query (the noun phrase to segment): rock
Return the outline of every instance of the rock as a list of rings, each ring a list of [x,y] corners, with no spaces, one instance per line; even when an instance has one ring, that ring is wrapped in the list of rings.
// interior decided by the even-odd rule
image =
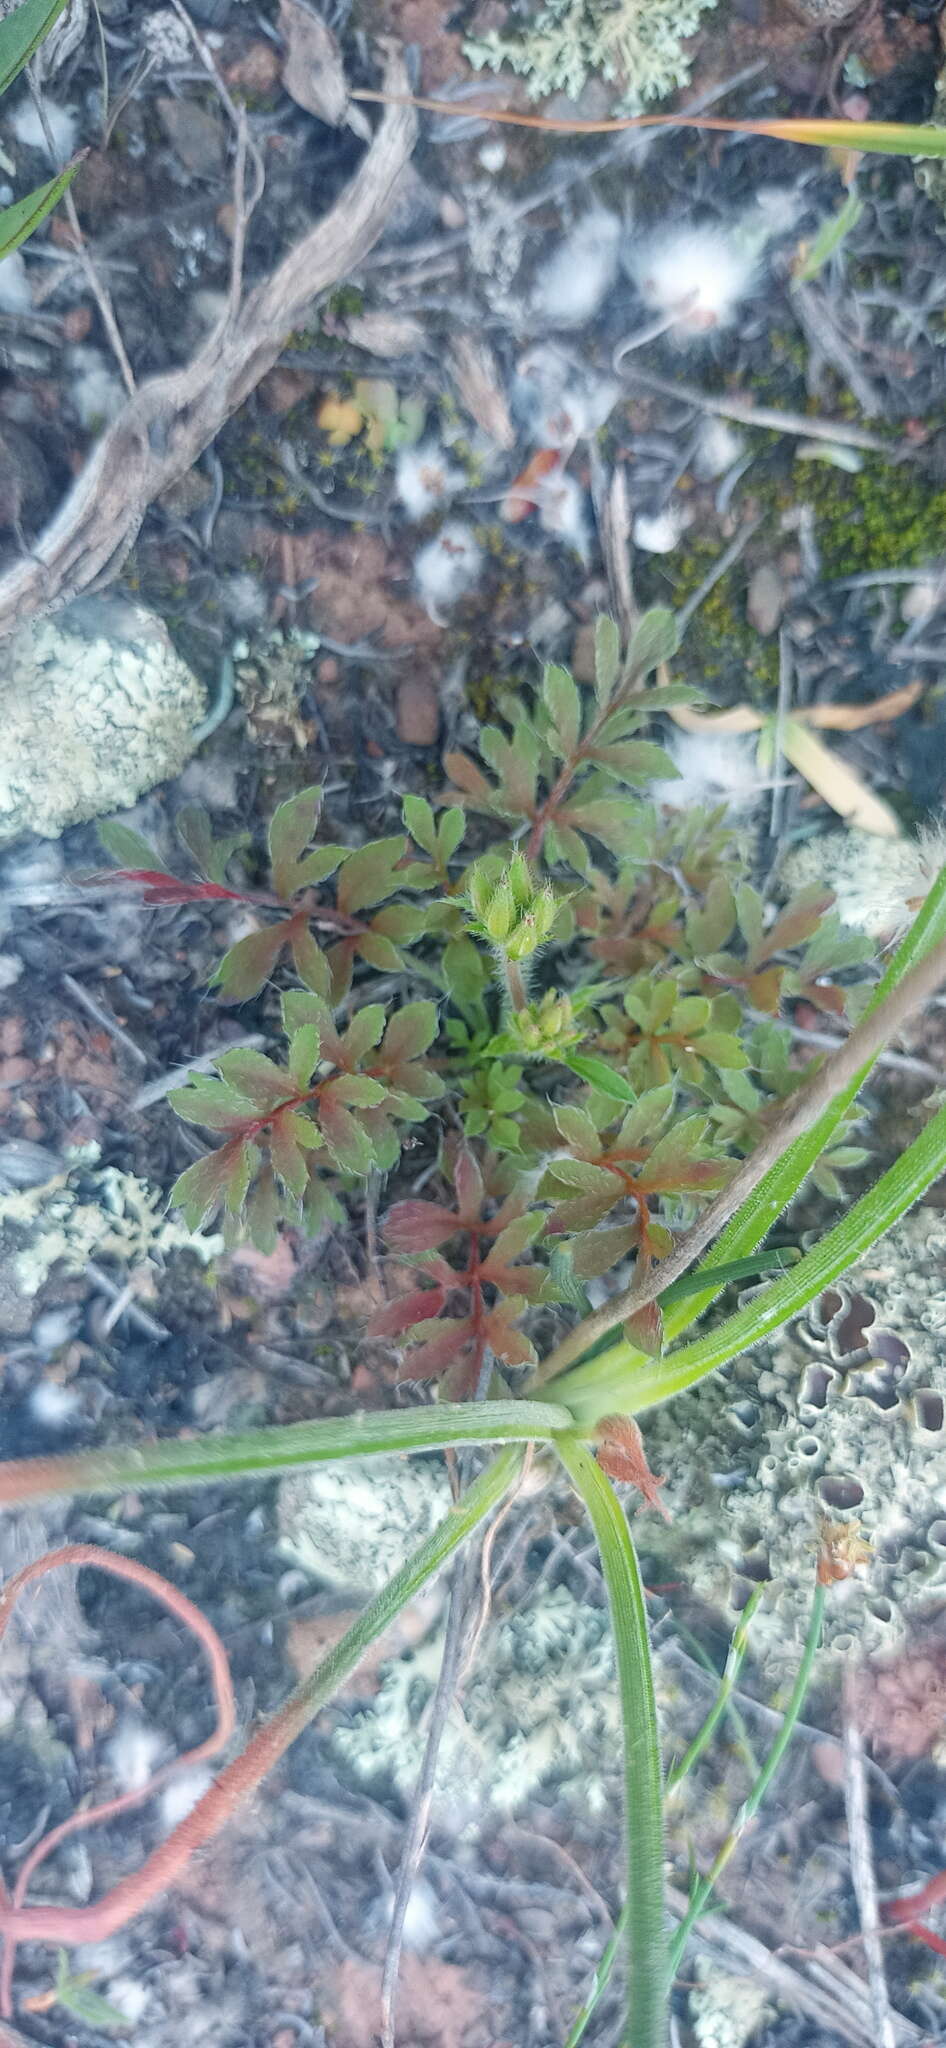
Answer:
[[[763,637],[771,636],[779,627],[786,601],[786,592],[782,577],[777,567],[771,562],[763,562],[753,572],[748,585],[747,610],[749,621]]]
[[[430,747],[436,743],[440,725],[440,709],[438,695],[434,685],[425,678],[414,677],[405,679],[398,689],[396,719],[398,737],[406,744],[418,747]]]
[[[275,90],[280,74],[280,61],[278,52],[270,43],[257,39],[248,45],[240,56],[226,63],[224,75],[229,88],[252,98],[266,97]]]
[[[311,372],[278,365],[263,378],[258,388],[258,395],[267,412],[279,418],[292,410],[294,406],[316,389],[317,380]]]
[[[192,100],[179,100],[166,96],[159,96],[156,105],[161,124],[181,167],[193,176],[216,177],[222,171],[225,158],[225,133],[222,120],[215,109],[206,108]]]
[[[67,827],[132,805],[142,793],[181,770],[193,749],[193,732],[207,709],[204,688],[173,649],[164,622],[140,606],[120,598],[82,598],[56,615],[30,622],[0,647],[0,710],[5,731],[0,765],[0,845],[29,832],[56,839]]]

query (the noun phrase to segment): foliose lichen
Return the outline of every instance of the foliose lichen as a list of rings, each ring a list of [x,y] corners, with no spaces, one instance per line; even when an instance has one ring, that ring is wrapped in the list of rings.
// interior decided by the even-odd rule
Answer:
[[[691,63],[683,42],[697,30],[701,16],[716,0],[545,0],[539,8],[517,8],[511,34],[495,29],[467,40],[464,51],[475,67],[498,70],[505,64],[525,78],[529,96],[535,100],[560,92],[576,100],[590,78],[598,76],[620,87],[620,105],[631,113],[647,102],[662,98],[688,81]]]
[[[135,603],[116,598],[83,598],[56,615],[30,622],[0,647],[0,691],[4,732],[0,769],[0,845],[28,831],[55,839],[69,826],[132,805],[142,793],[181,770],[194,747],[193,733],[205,710],[204,688],[175,651],[162,620]]]
[[[580,1798],[588,1811],[602,1813],[615,1794],[620,1772],[621,1738],[612,1641],[606,1609],[579,1602],[565,1586],[539,1592],[523,1609],[487,1626],[478,1644],[474,1665],[449,1716],[438,1765],[437,1798],[460,1825],[474,1826],[490,1811],[508,1813],[525,1803],[542,1784],[554,1783],[558,1792]],[[363,1783],[407,1796],[416,1780],[425,1745],[428,1713],[443,1650],[440,1632],[418,1650],[387,1665],[378,1694],[331,1737],[334,1754]]]
[[[689,2013],[699,2048],[744,2048],[748,2042],[762,2039],[759,2029],[773,2013],[764,1986],[751,1977],[722,1972],[708,1957],[697,1955],[694,1960],[698,1982],[689,1991]]]
[[[33,1301],[57,1267],[64,1274],[81,1274],[90,1259],[114,1259],[126,1266],[135,1266],[178,1250],[192,1250],[205,1264],[223,1249],[223,1238],[190,1231],[178,1215],[165,1215],[163,1194],[132,1174],[97,1166],[97,1148],[92,1146],[43,1184],[0,1195],[0,1266],[3,1276],[3,1317],[12,1324],[21,1305],[20,1326],[28,1326]]]
[[[769,1586],[752,1626],[752,1649],[775,1684],[793,1675],[810,1613],[822,1523],[846,1525],[870,1551],[850,1578],[832,1587],[825,1626],[826,1652],[838,1658],[896,1647],[946,1586],[946,1486],[942,1454],[946,1439],[946,1300],[942,1285],[946,1244],[946,1218],[925,1207],[902,1220],[846,1278],[826,1291],[803,1320],[757,1346],[695,1389],[643,1418],[650,1467],[666,1477],[662,1493],[673,1518],[669,1526],[648,1519],[645,1547],[647,1571],[686,1577],[696,1597],[731,1617],[760,1579]]]
[[[788,895],[814,882],[822,883],[834,892],[836,909],[843,922],[881,940],[897,934],[908,925],[920,901],[926,896],[946,858],[943,831],[931,828],[918,837],[886,838],[855,829],[842,829],[818,835],[792,849],[782,863],[780,880]]]
[[[284,1479],[279,1487],[278,1518],[281,1554],[308,1573],[336,1587],[368,1596],[380,1591],[416,1545],[424,1540],[450,1509],[451,1496],[445,1472],[440,1465],[417,1459],[318,1466]]]

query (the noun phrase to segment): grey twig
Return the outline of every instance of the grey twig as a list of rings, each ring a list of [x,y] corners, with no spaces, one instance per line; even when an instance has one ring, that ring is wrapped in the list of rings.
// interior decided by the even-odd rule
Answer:
[[[67,189],[63,197],[64,208],[74,239],[78,258],[96,302],[129,398],[133,398],[138,387],[123,342],[110,296],[96,269],[83,233],[71,191]],[[27,70],[27,84],[43,133],[51,164],[56,171],[61,168],[42,93],[34,75],[34,68],[31,64]]]
[[[266,1042],[263,1033],[237,1034],[237,1036],[186,1063],[169,1070],[143,1086],[132,1099],[129,1105],[131,1111],[145,1110],[164,1098],[175,1088],[184,1085],[191,1074],[208,1072],[222,1053],[241,1047],[253,1049],[260,1049]]]
[[[440,1748],[457,1682],[469,1607],[477,1566],[476,1548],[470,1544],[454,1566],[440,1670],[431,1705],[427,1741],[412,1804],[406,1840],[400,1864],[382,1975],[381,1998],[381,2048],[395,2048],[395,1997],[406,1914],[426,1838]]]
[[[879,1931],[878,1893],[869,1830],[863,1744],[849,1685],[846,1689],[843,1733],[844,1787],[852,1879],[861,1927],[875,2037],[877,2048],[897,2048],[897,2039],[886,1981],[882,1940]]]
[[[97,1002],[86,988],[66,972],[62,978],[63,986],[83,1010],[125,1049],[140,1066],[148,1066],[148,1056],[118,1022],[110,1010]]]
[[[677,613],[678,624],[681,633],[714,587],[741,556],[761,521],[761,515],[743,525],[700,584]]]
[[[728,395],[721,397],[705,393],[695,386],[665,379],[632,366],[622,371],[624,379],[663,396],[698,407],[707,413],[735,420],[746,425],[764,428],[808,439],[817,439],[866,449],[884,454],[892,461],[916,456],[916,447],[905,441],[894,443],[867,429],[856,426],[845,420],[827,420],[783,410],[754,405],[751,401]]]

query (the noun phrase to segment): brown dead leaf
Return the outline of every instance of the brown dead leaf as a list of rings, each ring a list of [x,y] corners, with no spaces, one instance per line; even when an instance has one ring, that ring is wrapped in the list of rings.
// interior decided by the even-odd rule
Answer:
[[[888,722],[901,716],[916,703],[923,692],[924,685],[921,679],[914,680],[878,699],[863,705],[815,705],[796,715],[811,725],[823,729],[846,731],[857,731],[878,723]]]
[[[451,344],[450,356],[454,379],[460,400],[468,413],[499,449],[509,451],[515,446],[516,436],[503,389],[497,361],[489,344],[470,334],[460,333]]]
[[[833,752],[796,718],[785,721],[780,736],[781,748],[786,757],[812,787],[848,824],[878,836],[899,837],[900,823],[892,809],[871,791],[852,767]]]
[[[348,126],[364,140],[370,139],[370,126],[361,109],[351,106],[339,44],[324,19],[304,0],[280,0],[279,27],[287,52],[283,68],[283,85],[297,105],[332,127]]]

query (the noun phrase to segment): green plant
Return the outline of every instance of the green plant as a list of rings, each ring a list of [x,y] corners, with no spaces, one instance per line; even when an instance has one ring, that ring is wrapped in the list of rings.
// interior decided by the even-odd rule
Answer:
[[[618,1480],[661,1506],[637,1418],[730,1361],[798,1311],[876,1240],[946,1167],[946,1107],[809,1252],[760,1249],[810,1174],[835,1196],[840,1172],[867,1158],[844,1140],[859,1090],[884,1042],[946,976],[946,869],[878,982],[866,979],[871,946],[841,928],[823,889],[805,890],[772,919],[745,877],[745,856],[718,811],[668,820],[635,790],[673,765],[642,729],[682,692],[646,680],[677,644],[671,616],[648,613],[625,650],[610,619],[598,621],[595,689],[551,666],[535,688],[505,699],[474,760],[454,754],[440,818],[422,798],[404,800],[404,832],[358,848],[314,843],[321,793],[307,789],[279,807],[269,830],[269,885],[257,886],[242,837],[216,842],[202,814],[184,813],[178,827],[198,874],[176,878],[139,837],[113,825],[102,836],[123,867],[111,878],[158,904],[240,902],[260,922],[226,953],[213,979],[222,1000],[258,1001],[262,1021],[286,1039],[282,1058],[240,1048],[175,1093],[178,1113],[216,1139],[173,1190],[193,1225],[223,1210],[228,1231],[270,1246],[284,1221],[304,1228],[339,1218],[368,1173],[397,1171],[405,1139],[441,1117],[427,1152],[441,1179],[420,1197],[405,1188],[383,1222],[387,1246],[405,1281],[368,1325],[375,1336],[404,1342],[402,1377],[437,1384],[430,1406],[193,1440],[124,1446],[0,1466],[0,1505],[47,1493],[164,1486],[393,1451],[486,1443],[504,1445],[429,1540],[137,1875],[97,1907],[60,1909],[0,1899],[0,1935],[73,1942],[138,1911],[219,1827],[407,1599],[495,1509],[518,1477],[522,1444],[538,1444],[548,1473],[564,1466],[597,1535],[613,1621],[625,1735],[627,1898],[619,1946],[627,1962],[626,2048],[660,2048],[673,1969],[736,1836],[694,1886],[683,1929],[671,1946],[664,1928],[661,1764],[643,1591]],[[756,1810],[799,1712],[831,1583],[859,1562],[831,1530],[820,1530],[820,1584],[792,1708],[742,1814]],[[794,1068],[782,1008],[799,994],[854,1024],[841,1048],[821,1064]],[[767,1272],[778,1275],[748,1303],[679,1344],[730,1280]],[[462,852],[471,811],[496,837],[471,859]],[[364,1002],[372,973],[394,977],[399,1000]],[[625,1267],[595,1311],[584,1288]],[[726,1701],[726,1682],[700,1741],[708,1741]],[[540,1360],[535,1338],[552,1325],[558,1334]]]
[[[20,4],[0,22],[0,94],[6,91],[27,64],[64,9],[68,0],[20,0]],[[20,200],[0,211],[0,260],[11,254],[31,235],[57,203],[72,181],[78,165],[73,163]]]

